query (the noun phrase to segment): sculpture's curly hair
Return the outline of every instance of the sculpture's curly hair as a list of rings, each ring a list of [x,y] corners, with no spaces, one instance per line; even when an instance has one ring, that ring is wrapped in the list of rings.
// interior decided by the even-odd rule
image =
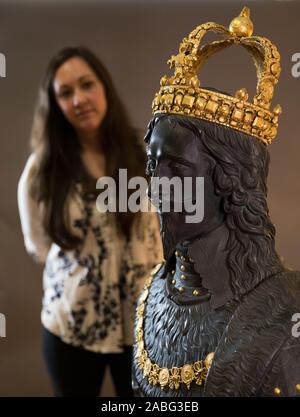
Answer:
[[[145,140],[149,140],[149,134],[156,123],[163,118],[167,118],[170,124],[176,124],[192,131],[199,139],[205,152],[210,156],[211,164],[210,170],[215,186],[215,191],[222,199],[222,205],[225,215],[225,221],[229,231],[229,238],[227,243],[228,255],[227,262],[231,277],[231,285],[235,298],[239,299],[245,294],[254,288],[264,278],[278,272],[282,270],[283,266],[278,255],[275,250],[275,228],[269,216],[267,201],[267,180],[269,165],[269,153],[266,145],[260,140],[225,126],[186,116],[168,115],[161,114],[156,116],[150,123],[148,133]]]

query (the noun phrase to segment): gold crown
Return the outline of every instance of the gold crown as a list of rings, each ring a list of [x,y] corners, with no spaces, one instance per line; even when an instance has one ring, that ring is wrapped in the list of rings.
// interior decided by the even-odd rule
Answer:
[[[203,119],[233,128],[237,130],[256,137],[269,145],[276,136],[278,125],[278,118],[281,113],[281,105],[276,105],[271,112],[270,103],[281,71],[280,62],[280,55],[275,45],[269,40],[263,37],[253,36],[253,25],[250,19],[250,9],[245,6],[239,16],[232,20],[228,29],[221,25],[211,22],[200,25],[189,34],[188,38],[184,38],[180,45],[178,55],[172,56],[168,62],[171,68],[176,68],[172,77],[163,76],[160,82],[161,86],[153,101],[152,108],[154,113],[169,113],[190,116]],[[239,90],[232,96],[227,95],[201,88],[197,74],[207,60],[218,51],[228,47],[233,44],[240,44],[250,53],[255,63],[258,79],[255,96],[252,103],[248,102],[248,94],[245,88]],[[205,44],[199,49],[200,43],[205,34],[210,31],[223,34],[223,39]]]

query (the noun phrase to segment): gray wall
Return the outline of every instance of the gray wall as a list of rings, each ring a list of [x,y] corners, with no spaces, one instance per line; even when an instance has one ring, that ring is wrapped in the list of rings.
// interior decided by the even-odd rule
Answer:
[[[128,108],[135,126],[144,129],[151,115],[151,102],[159,84],[160,77],[169,70],[166,63],[171,54],[177,53],[178,44],[194,27],[201,23],[212,20],[227,25],[240,11],[245,1],[228,2],[180,1],[151,2],[109,1],[82,2],[78,1],[0,2],[0,51],[7,56],[7,78],[0,78],[0,171],[0,189],[1,195],[0,218],[0,312],[7,316],[7,338],[0,338],[0,396],[39,396],[52,395],[40,352],[40,311],[42,291],[42,269],[33,263],[24,250],[16,202],[16,186],[28,152],[28,143],[33,107],[39,83],[49,58],[63,46],[81,44],[90,46],[103,60],[112,74],[120,94]],[[300,269],[298,235],[300,230],[299,209],[300,196],[299,189],[299,106],[300,78],[291,77],[291,55],[300,51],[299,34],[300,1],[247,1],[251,8],[256,34],[265,35],[277,44],[281,52],[283,69],[274,105],[279,102],[283,107],[278,138],[270,147],[271,163],[269,182],[269,203],[272,217],[277,229],[277,249],[292,267]],[[254,65],[243,49],[233,48],[219,54],[208,63],[201,76],[202,85],[209,85],[231,92],[246,86],[253,94],[256,83]],[[107,378],[103,394],[113,395],[111,384]]]

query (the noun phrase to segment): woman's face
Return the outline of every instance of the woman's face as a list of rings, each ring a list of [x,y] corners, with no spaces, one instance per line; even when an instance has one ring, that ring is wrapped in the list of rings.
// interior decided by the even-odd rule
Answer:
[[[65,117],[79,134],[91,133],[97,131],[103,120],[106,114],[107,108],[107,104],[104,87],[91,67],[81,58],[77,57],[73,57],[62,64],[55,73],[53,81],[53,86],[57,102]]]

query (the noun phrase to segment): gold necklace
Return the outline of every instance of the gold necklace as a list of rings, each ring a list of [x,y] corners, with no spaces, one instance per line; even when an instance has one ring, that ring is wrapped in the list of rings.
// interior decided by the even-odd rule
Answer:
[[[137,347],[135,358],[143,374],[143,378],[147,378],[149,384],[155,385],[159,384],[162,390],[165,388],[169,388],[172,390],[178,390],[183,383],[190,389],[191,384],[194,380],[197,385],[201,386],[206,379],[210,367],[214,356],[214,352],[209,353],[204,360],[200,360],[191,364],[186,364],[180,367],[162,368],[157,364],[151,361],[145,348],[143,324],[144,324],[144,315],[146,302],[151,284],[155,274],[161,268],[161,263],[154,268],[144,286],[144,289],[139,301],[137,308],[137,317],[138,317],[135,334]]]

